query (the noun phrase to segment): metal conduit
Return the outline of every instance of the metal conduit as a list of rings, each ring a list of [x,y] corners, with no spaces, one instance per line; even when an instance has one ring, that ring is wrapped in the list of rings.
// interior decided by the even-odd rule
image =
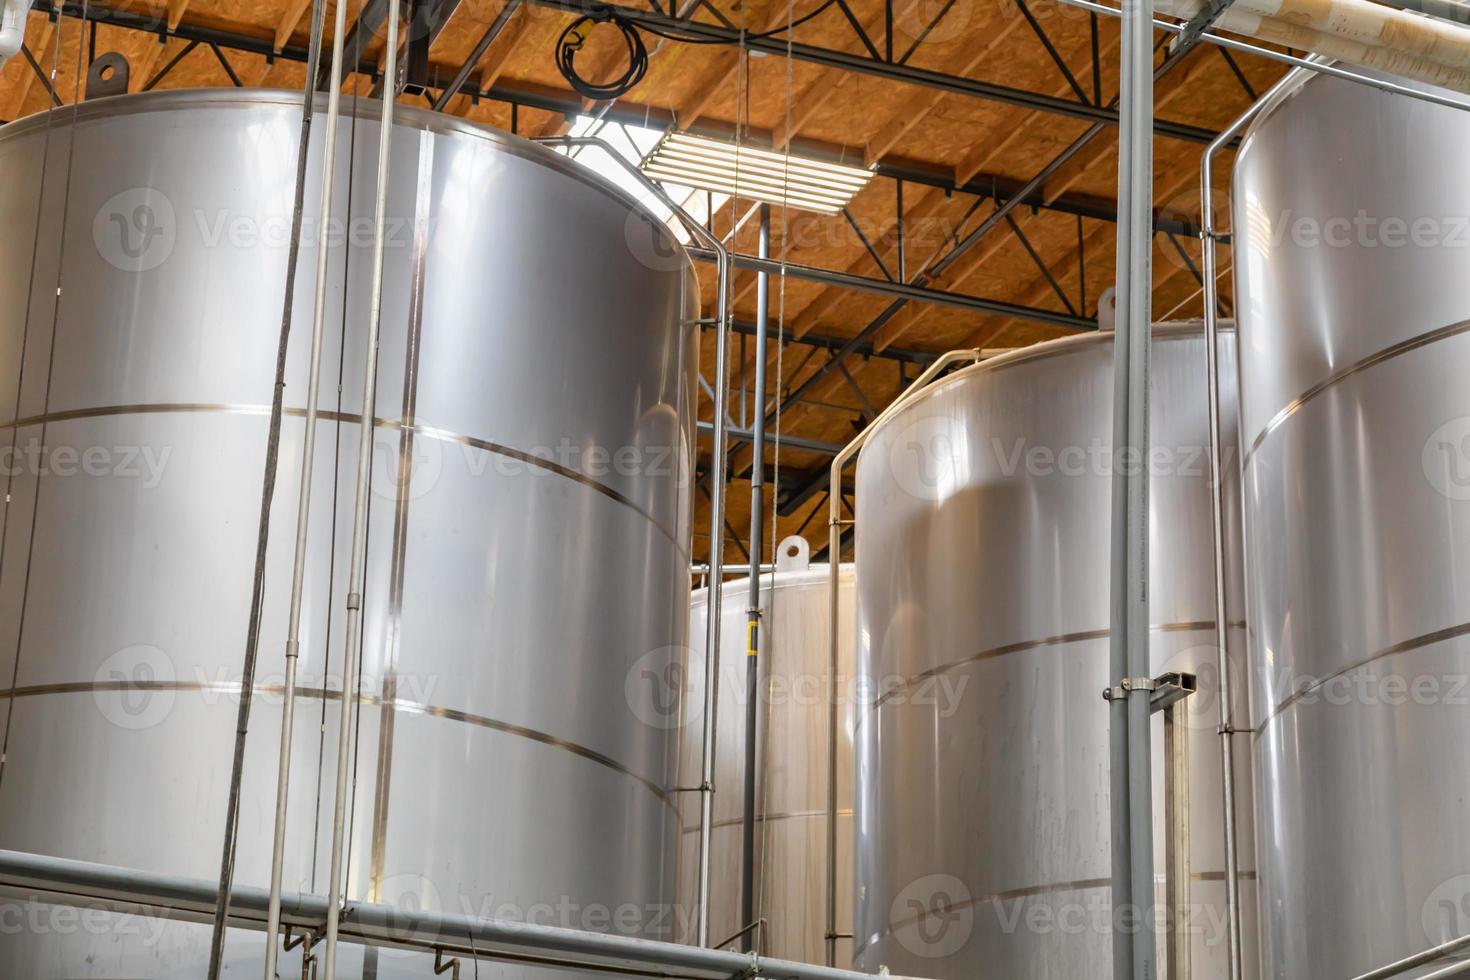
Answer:
[[[370,491],[373,426],[362,423],[360,427],[345,634],[335,796],[322,980],[334,980],[340,922],[343,863],[346,827],[352,715],[349,696],[355,687],[356,657],[361,624],[368,528],[368,496]],[[391,175],[391,143],[396,85],[399,12],[395,1],[386,18],[384,77],[386,83],[380,120],[369,320],[361,419],[374,419],[378,368],[378,353],[381,319],[387,197]]]
[[[280,747],[279,751],[264,972],[264,980],[275,980],[278,954],[278,942],[295,697],[312,479],[314,474],[315,434],[319,400],[321,352],[323,348],[329,250],[326,246],[335,178],[336,141],[340,110],[341,68],[344,51],[345,4],[339,4],[335,15],[333,48],[329,70],[330,81],[323,152],[317,263],[316,267],[310,360],[292,582],[289,605]],[[307,73],[304,115],[309,119],[315,98],[313,87],[317,66],[313,59]],[[322,0],[313,3],[313,49],[319,46],[325,11]],[[307,153],[309,129],[304,123],[300,151],[303,169]],[[299,247],[301,227],[300,216],[301,203],[298,198],[295,245]]]
[[[1152,929],[1138,927],[1155,905],[1151,760],[1152,691],[1150,686],[1149,479],[1147,468],[1115,464],[1112,483],[1109,716],[1114,978],[1120,980],[1133,977],[1150,980],[1156,976],[1156,936]],[[1116,301],[1113,437],[1114,457],[1119,463],[1146,458],[1149,445],[1149,396],[1153,163],[1151,122],[1153,114],[1152,0],[1123,0],[1121,49]]]
[[[755,407],[752,446],[753,458],[750,482],[750,534],[747,603],[745,760],[742,841],[741,927],[745,930],[744,949],[758,952],[764,937],[755,927],[755,813],[758,788],[757,769],[760,670],[759,659],[761,604],[760,582],[762,547],[767,340],[769,313],[769,272],[761,271],[757,277],[755,373],[753,399]],[[770,204],[761,204],[758,249],[760,259],[769,259],[771,223]]]

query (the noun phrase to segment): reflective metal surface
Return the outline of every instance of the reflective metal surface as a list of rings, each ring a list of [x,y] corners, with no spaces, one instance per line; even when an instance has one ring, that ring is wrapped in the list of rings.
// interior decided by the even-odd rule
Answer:
[[[1279,978],[1354,976],[1470,932],[1470,847],[1464,804],[1470,772],[1470,717],[1465,708],[1470,657],[1470,454],[1470,403],[1466,390],[1470,199],[1461,165],[1470,149],[1470,120],[1461,113],[1325,78],[1300,84],[1264,113],[1248,133],[1236,164],[1232,205],[1240,334],[1247,568],[1259,814],[1265,974]]]
[[[1112,343],[1107,334],[1047,343],[966,368],[936,386],[876,431],[860,456],[857,474],[858,668],[885,692],[858,720],[856,746],[856,967],[960,980],[978,976],[1067,980],[1106,973],[1111,947],[1107,709],[1101,694],[1108,681]],[[1151,473],[1153,672],[1194,671],[1201,683],[1189,710],[1191,963],[1194,977],[1227,977],[1211,516],[1203,342],[1197,324],[1154,328]],[[1252,845],[1246,820],[1242,834],[1247,953],[1255,957]],[[1164,872],[1162,725],[1155,724],[1156,869]],[[1230,541],[1238,541],[1237,486],[1226,485]],[[1221,404],[1228,445],[1236,438],[1234,391]],[[1239,559],[1229,561],[1231,609],[1239,609]],[[1233,334],[1225,333],[1220,354],[1234,365]],[[1249,788],[1248,759],[1237,756],[1241,786]]]
[[[677,242],[621,192],[547,149],[405,108],[394,138],[380,378],[346,897],[668,938],[679,827],[673,797],[677,744],[660,680],[676,667],[686,637],[697,298],[693,274]],[[0,480],[10,484],[0,556],[0,690],[9,741],[0,781],[0,847],[208,879],[217,873],[290,220],[300,96],[216,91],[107,99],[0,130],[0,214],[13,232],[0,241]],[[285,873],[286,889],[325,892],[347,557],[368,291],[376,104],[359,103],[340,161],[339,200],[314,495]],[[315,253],[314,239],[302,249],[267,582],[260,682],[246,759],[237,882],[267,885],[284,638]],[[0,940],[0,975],[21,977],[200,977],[208,926],[165,923],[156,937],[110,918],[95,930],[51,926],[44,923]],[[386,950],[361,968],[377,977],[431,977],[432,958]],[[260,936],[235,934],[227,950],[230,975],[260,972]],[[526,968],[485,964],[482,976],[524,975]],[[362,951],[344,950],[342,968],[355,977]],[[305,228],[314,230],[321,203],[308,194]],[[282,957],[282,974],[299,969],[300,951]]]
[[[764,759],[757,802],[756,915],[766,920],[761,953],[820,965],[825,959],[828,672],[830,624],[827,565],[808,566],[809,547],[801,537],[782,540],[775,554],[778,570],[761,577],[762,640],[761,667],[767,699],[762,709],[758,751]],[[742,790],[745,767],[745,625],[749,583],[743,578],[726,580],[722,602],[723,628],[716,722],[718,727],[715,809],[712,843],[710,930],[712,942],[720,942],[740,931]],[[841,566],[839,600],[844,613],[838,626],[842,670],[836,688],[847,720],[838,746],[840,855],[851,855],[851,721],[853,717],[853,570]],[[686,914],[696,906],[698,794],[685,793],[680,800],[683,811],[679,904]],[[682,730],[681,787],[699,784],[700,719],[688,718]],[[707,615],[707,590],[698,588],[692,595],[690,645],[698,651]],[[851,921],[851,860],[839,863],[839,922]],[[702,658],[690,657],[689,703],[696,704],[704,683]],[[848,967],[850,942],[841,941],[837,966]]]

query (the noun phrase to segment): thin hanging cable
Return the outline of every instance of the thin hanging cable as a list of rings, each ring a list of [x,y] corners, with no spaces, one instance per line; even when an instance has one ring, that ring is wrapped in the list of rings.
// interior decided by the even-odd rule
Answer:
[[[51,381],[56,365],[56,333],[62,307],[62,273],[66,265],[66,217],[71,210],[72,186],[72,162],[76,146],[76,114],[81,106],[82,38],[87,32],[87,0],[82,0],[81,28],[76,36],[76,76],[72,91],[72,132],[66,143],[65,181],[62,185],[62,217],[56,249],[56,290],[52,296],[50,349],[46,362],[46,386],[41,403],[40,449],[46,450],[47,417],[51,407]],[[35,296],[35,268],[41,244],[41,227],[46,201],[46,184],[51,147],[51,124],[61,109],[47,109],[41,149],[41,191],[35,204],[35,230],[31,238],[31,274],[25,283],[25,325],[22,329],[21,362],[15,388],[15,414],[10,421],[10,457],[15,458],[16,439],[21,435],[21,396],[25,391],[25,352],[31,333],[31,304]],[[15,687],[21,677],[21,654],[25,633],[25,608],[31,593],[31,562],[35,555],[35,527],[41,508],[41,474],[37,472],[31,502],[31,526],[25,548],[25,572],[21,577],[21,616],[16,624],[15,661],[10,668],[10,687],[6,692],[6,712],[4,716],[4,735],[0,737],[0,785],[4,784],[4,769],[10,754],[10,722],[15,714]],[[62,28],[57,24],[51,51],[51,88],[56,88],[56,79],[62,67]],[[10,525],[10,492],[15,484],[15,471],[7,475],[4,499],[4,530],[0,530],[0,564],[4,556],[4,540]]]

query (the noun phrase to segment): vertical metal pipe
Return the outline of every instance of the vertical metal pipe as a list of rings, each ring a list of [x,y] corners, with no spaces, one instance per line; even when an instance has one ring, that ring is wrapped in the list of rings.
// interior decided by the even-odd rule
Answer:
[[[1192,889],[1190,823],[1189,746],[1189,731],[1185,721],[1188,701],[1180,700],[1164,709],[1166,866],[1167,909],[1169,914],[1166,948],[1166,968],[1168,980],[1190,980],[1192,969],[1190,902]]]
[[[758,950],[757,940],[764,940],[755,927],[755,818],[757,798],[759,709],[761,700],[759,663],[761,604],[760,582],[762,546],[767,337],[769,313],[769,273],[762,271],[757,274],[757,291],[755,329],[754,417],[753,421],[748,596],[747,621],[744,809],[743,814],[741,928],[745,929],[745,950]],[[760,216],[758,255],[765,260],[770,254],[770,204],[762,204]]]
[[[1222,763],[1222,792],[1224,815],[1224,847],[1230,980],[1240,980],[1242,973],[1241,922],[1238,865],[1232,681],[1228,639],[1227,578],[1224,518],[1224,491],[1218,359],[1218,304],[1216,274],[1216,230],[1212,194],[1212,158],[1277,94],[1296,82],[1308,69],[1295,67],[1232,123],[1204,151],[1201,158],[1201,242],[1211,476],[1214,562],[1215,616],[1220,713],[1218,730]]]
[[[314,100],[313,85],[320,54],[325,10],[319,2],[313,5],[294,188],[291,239],[286,263],[282,320],[280,327],[267,446],[252,601],[231,774],[227,800],[226,822],[218,892],[214,915],[207,977],[216,980],[223,968],[223,952],[227,927],[229,899],[238,849],[238,821],[248,723],[251,710],[264,596],[265,564],[278,463],[285,380],[294,307],[295,279],[299,256]],[[94,23],[90,41],[95,49],[96,32]]]
[[[836,688],[839,671],[839,586],[841,555],[841,474],[843,466],[861,444],[861,434],[852,444],[835,458],[831,466],[829,486],[828,598],[829,602],[828,719],[826,850],[825,959],[827,967],[835,966],[836,958],[837,823],[836,816],[838,805],[837,749],[840,719],[840,693]]]
[[[345,29],[345,3],[336,11],[323,158],[312,332],[293,571],[286,650],[280,750],[278,765],[264,973],[265,980],[274,980],[276,974],[290,763],[302,601],[319,395],[319,370],[324,334],[328,257],[327,243],[335,174],[335,149],[340,102],[340,79]],[[315,99],[313,82],[317,73],[314,59],[309,59],[299,162],[303,171],[309,146],[310,120]],[[313,2],[312,49],[319,48],[325,15],[323,1]],[[298,198],[294,246],[299,246],[302,201]]]
[[[1115,332],[1115,470],[1113,482],[1112,657],[1115,684],[1126,690],[1126,775],[1122,781],[1113,773],[1114,791],[1126,784],[1127,914],[1132,917],[1130,935],[1114,934],[1116,968],[1117,945],[1132,945],[1131,976],[1143,980],[1156,978],[1157,938],[1153,929],[1154,887],[1151,764],[1151,692],[1144,684],[1123,684],[1124,679],[1149,678],[1149,506],[1147,458],[1149,443],[1149,356],[1151,303],[1152,131],[1153,127],[1152,0],[1124,0],[1121,48],[1121,111],[1119,131],[1119,220],[1117,258],[1117,326]],[[1122,798],[1113,796],[1115,841],[1126,825],[1117,819]],[[1124,854],[1114,853],[1114,886]],[[1119,720],[1118,701],[1113,701],[1114,736]]]
[[[376,187],[370,311],[366,348],[355,493],[354,519],[349,576],[337,758],[336,782],[323,967],[323,980],[334,980],[342,888],[342,868],[345,837],[352,709],[355,687],[356,652],[361,625],[367,537],[368,504],[378,368],[378,346],[381,322],[386,212],[391,173],[391,145],[394,103],[390,93],[382,99],[378,148],[378,170]],[[397,0],[391,0],[386,22],[384,79],[396,80],[399,12]]]
[[[708,589],[702,758],[701,771],[701,803],[698,854],[698,908],[696,920],[696,938],[700,946],[709,946],[709,913],[711,838],[712,834],[717,702],[723,575],[711,575]],[[728,367],[727,358],[730,327],[728,312],[728,257],[721,244],[719,251],[715,380],[714,385],[710,505],[710,565],[723,566],[725,535],[724,504],[725,500]]]

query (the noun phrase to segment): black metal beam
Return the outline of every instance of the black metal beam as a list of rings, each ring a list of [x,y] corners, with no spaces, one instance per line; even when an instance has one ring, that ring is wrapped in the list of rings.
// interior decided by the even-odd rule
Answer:
[[[1047,33],[1024,0],[1013,0],[1035,35],[1039,40],[1068,85],[1082,102],[1090,102],[1086,93],[1071,71],[1065,60],[1058,51]]]
[[[1087,103],[901,64],[893,64],[879,58],[795,42],[779,36],[764,37],[685,18],[675,18],[632,7],[617,6],[620,18],[654,32],[702,43],[725,43],[776,56],[890,80],[1108,125],[1117,125],[1119,116],[1117,108]],[[1157,135],[1207,145],[1217,134],[1204,128],[1166,120],[1155,120],[1154,128]],[[586,0],[525,0],[536,5],[569,13],[583,13]]]
[[[860,345],[854,352],[856,356],[867,358],[874,357],[903,364],[929,365],[939,356],[929,352],[893,346],[877,351],[870,345]],[[796,338],[788,331],[782,331],[778,337],[774,324],[768,327],[768,333],[772,340],[785,344],[793,344],[812,348],[816,350],[839,350],[848,340],[844,338],[810,332]],[[754,335],[756,330],[754,324],[738,319],[732,321],[732,330],[737,334]],[[711,331],[715,329],[714,324],[701,321],[701,331]],[[792,371],[793,376],[800,372]]]
[[[433,109],[442,111],[451,99],[462,90],[473,71],[493,43],[500,35],[520,5],[520,0],[509,0],[503,6],[495,19],[482,35],[470,54],[455,74],[449,85],[444,89],[433,104]]]
[[[834,443],[783,434],[779,439],[780,445],[785,448],[819,453],[831,457],[840,452],[843,446]],[[753,441],[754,435],[750,430],[737,427],[727,426],[726,435],[731,440],[748,443]],[[701,420],[697,424],[698,431],[702,436],[712,431],[712,423]],[[774,434],[766,434],[767,446],[774,446],[778,440]]]
[[[1053,291],[1069,312],[1076,314],[1077,310],[1044,260],[1039,254],[1012,215],[1007,215],[1006,220],[1012,232],[1020,242],[1039,271],[1051,287]]]
[[[27,45],[23,41],[21,49],[23,56],[36,76],[40,79],[55,107],[60,107],[64,104],[55,89],[50,79],[32,54]]]
[[[1031,179],[1015,198],[998,208],[948,253],[914,276],[915,283],[927,283],[941,274],[971,248],[992,228],[1005,219],[1024,196],[1040,189],[1055,172],[1106,128],[1103,123],[1096,123],[1057,155]],[[854,336],[851,341],[795,388],[779,406],[776,412],[785,412],[841,363],[857,345],[867,341],[910,301],[899,297],[876,318]],[[1191,48],[1180,48],[1172,52],[1154,72],[1155,82],[1180,64],[1190,52]],[[818,474],[819,481],[827,479],[826,474]]]
[[[372,38],[383,26],[386,22],[390,2],[397,2],[397,0],[367,0],[357,19],[344,38],[343,49],[350,65],[355,61],[360,62],[363,54]],[[316,86],[317,90],[323,92],[327,91],[330,79],[328,66],[323,65],[319,70]],[[376,65],[374,65],[371,74],[376,74]]]
[[[462,5],[462,0],[416,0],[412,5],[412,14],[404,42],[406,46],[403,61],[403,78],[406,82],[425,89],[438,86],[438,77],[431,64],[429,57],[430,50],[456,11]],[[384,81],[378,78],[371,91],[371,97],[381,97]]]
[[[1096,321],[1081,316],[987,298],[926,288],[922,285],[893,282],[842,272],[736,253],[730,256],[733,265],[737,268],[817,282],[837,287],[896,297],[895,302],[900,305],[913,301],[925,302],[985,313],[1018,318],[1079,331],[1096,329]],[[687,245],[686,250],[697,260],[712,262],[717,258],[711,250]],[[857,344],[867,339],[865,334]]]
[[[892,282],[896,280],[894,276],[861,227],[852,214],[849,208],[844,207],[841,212],[865,249],[887,281]]]
[[[306,47],[289,45],[276,52],[272,40],[184,23],[170,30],[162,18],[146,12],[110,8],[92,2],[87,13],[90,22],[201,44],[214,44],[224,49],[306,63]],[[472,57],[435,100],[435,108],[443,109],[456,93],[502,102],[516,109],[523,106],[557,114],[582,111],[582,103],[572,93],[512,82],[499,83],[486,91],[477,91],[467,80],[522,0],[511,0],[481,38],[479,57]],[[979,174],[961,186],[955,183],[952,169],[901,158],[886,158],[873,167],[876,176],[990,198],[1003,204],[1023,186],[1022,181],[998,175]],[[1022,202],[1025,206],[1114,222],[1117,215],[1111,201],[1086,195],[1068,194],[1049,201],[1032,192]],[[604,118],[625,124],[666,126],[673,121],[667,111],[645,106],[613,104]],[[54,0],[36,0],[34,8],[39,13],[80,18],[82,8],[78,0],[62,4]],[[1192,237],[1198,236],[1198,226],[1186,221],[1156,216],[1155,229]],[[792,147],[814,158],[838,161],[842,155],[798,139]],[[730,127],[706,122],[689,131],[722,139],[730,135]],[[377,77],[377,63],[361,58],[349,68],[357,73]],[[405,90],[418,95],[421,87],[410,83]]]

